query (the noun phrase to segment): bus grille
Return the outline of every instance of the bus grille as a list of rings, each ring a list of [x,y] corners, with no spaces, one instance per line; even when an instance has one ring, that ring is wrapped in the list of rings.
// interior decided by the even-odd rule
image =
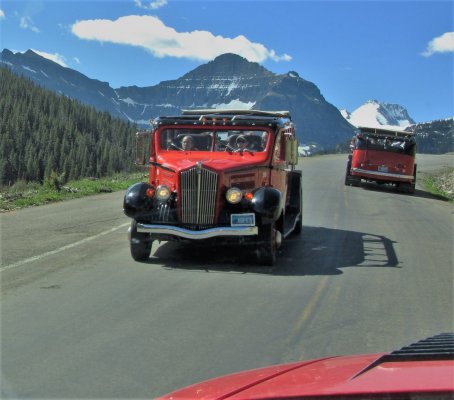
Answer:
[[[191,229],[199,230],[213,226],[215,218],[216,192],[217,186],[217,173],[204,168],[199,163],[197,166],[186,171],[181,172],[180,180],[181,196],[181,223]]]

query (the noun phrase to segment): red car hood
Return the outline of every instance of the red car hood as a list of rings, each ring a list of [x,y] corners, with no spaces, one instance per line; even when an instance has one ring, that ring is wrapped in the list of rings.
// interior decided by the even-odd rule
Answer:
[[[454,394],[454,361],[451,354],[450,359],[445,357],[403,357],[390,357],[390,355],[381,353],[367,355],[334,357],[274,366],[227,375],[190,386],[161,397],[160,399],[227,399],[231,400],[248,399],[284,399],[323,396],[331,397],[342,396],[372,395],[380,397],[380,394],[388,396],[411,393],[445,393]]]
[[[248,153],[250,152],[245,152],[242,154],[238,153],[218,152],[214,153],[206,152],[190,151],[192,152],[176,153],[174,158],[168,155],[167,154],[165,160],[158,155],[157,160],[160,163],[165,167],[178,171],[190,168],[200,161],[205,166],[217,171],[224,171],[227,169],[238,169],[262,163],[266,160],[266,153],[258,152]]]

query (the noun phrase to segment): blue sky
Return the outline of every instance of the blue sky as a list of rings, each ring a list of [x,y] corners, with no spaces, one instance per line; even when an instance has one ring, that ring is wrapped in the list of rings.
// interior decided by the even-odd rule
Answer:
[[[164,80],[172,80],[226,52],[234,52],[259,63],[274,73],[298,72],[301,77],[316,84],[325,98],[336,107],[352,111],[370,99],[403,105],[417,123],[454,116],[453,92],[454,20],[453,1],[344,1],[269,0],[265,1],[119,0],[77,1],[55,0],[0,0],[1,48],[22,52],[31,49],[95,79],[107,82],[114,88],[125,86],[152,86]]]

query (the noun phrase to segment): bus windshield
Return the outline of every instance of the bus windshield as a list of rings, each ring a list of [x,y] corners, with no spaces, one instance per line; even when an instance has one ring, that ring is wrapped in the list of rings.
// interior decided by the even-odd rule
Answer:
[[[263,130],[211,130],[189,129],[164,129],[160,134],[160,149],[166,150],[203,151],[235,151],[242,148],[252,151],[256,151],[261,152],[265,150],[268,140],[268,132]]]

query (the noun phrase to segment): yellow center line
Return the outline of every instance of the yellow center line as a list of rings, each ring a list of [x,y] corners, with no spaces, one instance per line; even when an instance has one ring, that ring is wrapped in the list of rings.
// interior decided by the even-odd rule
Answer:
[[[324,290],[328,281],[328,277],[324,276],[320,281],[314,293],[307,304],[297,321],[292,331],[295,334],[301,330],[305,322],[310,319],[315,309]]]
[[[291,342],[296,340],[298,335],[301,331],[305,323],[312,317],[321,297],[325,290],[329,277],[324,275],[320,280],[316,288],[314,293],[306,304],[302,311],[299,315],[295,322],[284,343],[284,347],[285,351],[290,347]],[[295,353],[293,348],[290,351],[293,357]],[[299,359],[305,359],[301,352]]]

